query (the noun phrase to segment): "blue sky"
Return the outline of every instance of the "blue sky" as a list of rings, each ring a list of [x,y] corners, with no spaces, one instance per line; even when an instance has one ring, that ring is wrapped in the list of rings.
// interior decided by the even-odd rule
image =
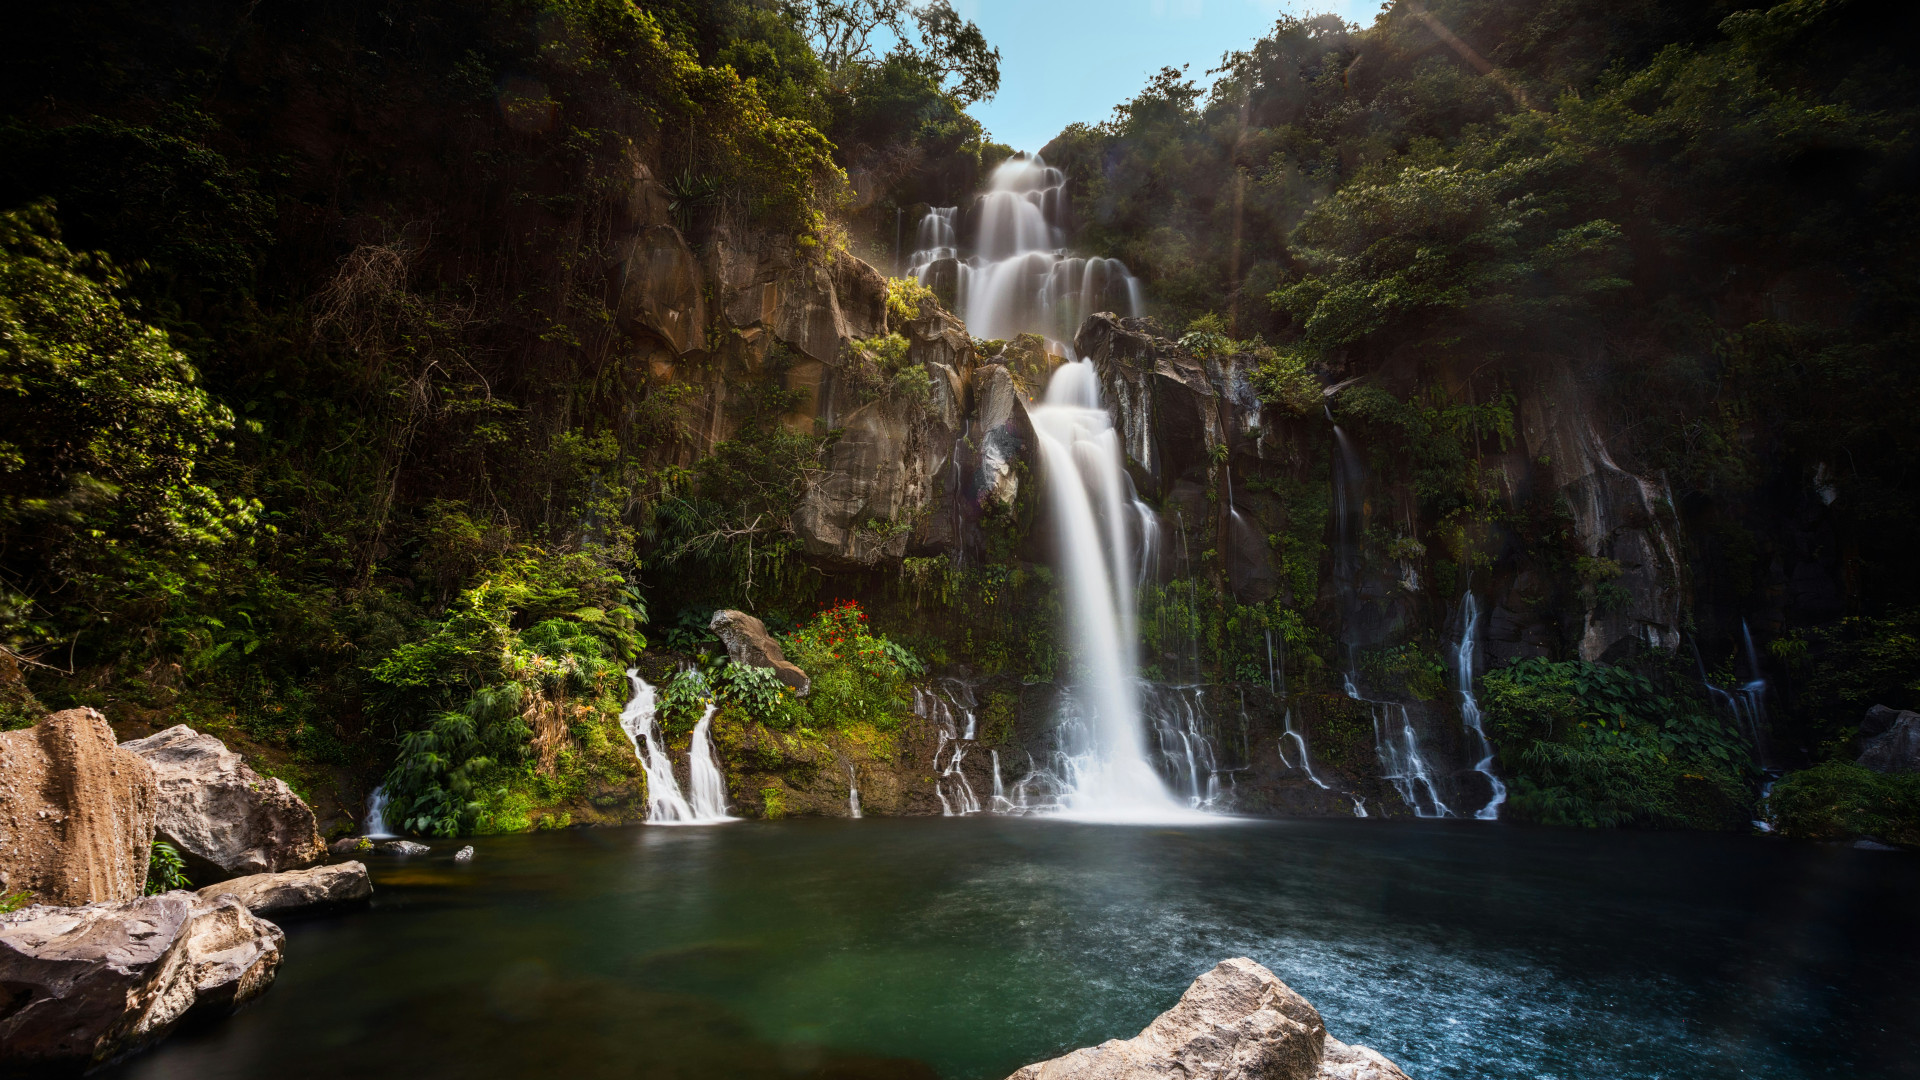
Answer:
[[[1159,67],[1190,64],[1189,77],[1203,77],[1225,52],[1245,47],[1268,30],[1283,11],[1300,14],[1330,11],[1356,23],[1369,24],[1380,7],[1380,0],[986,0],[955,0],[955,8],[980,25],[990,43],[1002,50],[1002,85],[995,99],[970,109],[995,139],[1023,150],[1037,150],[1069,123],[1105,121],[1114,105],[1133,97]]]

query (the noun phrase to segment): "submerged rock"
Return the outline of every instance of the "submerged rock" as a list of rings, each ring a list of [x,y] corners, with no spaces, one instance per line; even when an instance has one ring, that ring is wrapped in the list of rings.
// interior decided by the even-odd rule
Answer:
[[[376,849],[376,843],[372,838],[364,836],[349,836],[334,841],[328,848],[330,853],[337,856],[342,855],[370,853]]]
[[[1869,710],[1860,730],[1863,737],[1862,751],[1857,760],[1860,766],[1880,773],[1920,771],[1920,713],[1893,710],[1884,706],[1876,706]]]
[[[283,933],[273,923],[257,918],[231,896],[208,900],[190,892],[178,891],[156,896],[62,908],[37,906],[0,918],[0,1063],[5,1073],[87,1069],[135,1051],[166,1035],[188,1013],[222,1013],[255,998],[272,984],[282,953]]]
[[[178,724],[149,737],[121,744],[151,765],[159,781],[160,795],[156,833],[179,849],[189,862],[189,873],[222,877],[285,871],[312,865],[327,854],[310,809],[282,780],[261,777],[218,739]]]
[[[144,886],[159,794],[153,769],[141,758],[116,746],[111,728],[99,711],[83,708],[51,714],[32,727],[0,735],[0,894],[26,890],[44,904],[76,905],[138,897]],[[7,998],[0,994],[0,1014],[4,1013]]]
[[[428,845],[406,840],[396,840],[379,845],[379,850],[392,854],[406,856],[428,854],[431,849]]]
[[[1008,1080],[1182,1080],[1202,1076],[1210,1080],[1407,1080],[1397,1067],[1375,1052],[1329,1039],[1317,1010],[1264,967],[1247,958],[1228,959],[1195,980],[1179,1001],[1132,1040],[1114,1040],[1020,1069]]]
[[[233,896],[255,915],[266,915],[316,907],[343,904],[368,899],[373,891],[368,869],[360,861],[349,862],[288,872],[245,876],[198,889],[198,895],[210,900],[222,896]]]
[[[736,610],[724,609],[715,612],[708,626],[726,645],[730,658],[734,663],[773,669],[783,683],[804,697],[810,688],[810,679],[803,670],[786,659],[780,646],[758,618]]]

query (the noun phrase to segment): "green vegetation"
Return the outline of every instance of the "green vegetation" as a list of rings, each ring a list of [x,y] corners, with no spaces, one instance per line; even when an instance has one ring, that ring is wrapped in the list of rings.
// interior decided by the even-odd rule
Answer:
[[[9,893],[0,893],[0,916],[24,909],[32,904],[34,900],[34,894],[28,891],[22,890]]]
[[[192,882],[186,877],[184,860],[179,850],[166,841],[155,840],[151,844],[148,870],[143,893],[150,896],[174,890],[191,888]]]
[[[1775,829],[1783,835],[1796,838],[1832,841],[1864,836],[1908,847],[1920,847],[1920,774],[1880,774],[1847,762],[1830,762],[1788,775],[1775,784],[1764,807]]]
[[[1741,734],[1693,700],[1666,694],[1651,678],[1618,666],[1528,658],[1487,674],[1484,679],[1485,726],[1500,754],[1503,771],[1512,778],[1510,804],[1515,817],[1545,824],[1595,827],[1738,828],[1748,820],[1751,750]]]

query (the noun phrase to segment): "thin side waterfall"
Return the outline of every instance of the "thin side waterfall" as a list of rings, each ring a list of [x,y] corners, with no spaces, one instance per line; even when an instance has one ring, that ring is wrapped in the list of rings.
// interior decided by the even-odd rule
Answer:
[[[856,770],[852,762],[847,762],[847,768],[849,779],[849,804],[850,818],[859,820],[862,816]]]
[[[1301,763],[1299,768],[1306,773],[1309,780],[1323,790],[1331,790],[1330,786],[1319,779],[1312,770],[1306,739],[1293,726],[1291,708],[1284,713],[1284,729],[1280,749],[1281,761],[1290,768],[1294,766],[1286,759],[1285,744],[1287,739],[1291,739],[1297,748]]]
[[[692,794],[691,803],[695,821],[703,823],[733,820],[726,814],[724,778],[718,766],[712,749],[710,729],[717,705],[709,701],[692,734],[689,753],[690,775]]]
[[[390,801],[384,785],[379,785],[370,793],[365,818],[363,835],[368,838],[389,838],[395,835],[390,830],[385,820],[385,809]]]
[[[1336,451],[1332,469],[1335,541],[1332,559],[1336,591],[1341,600],[1348,665],[1344,688],[1350,697],[1368,704],[1372,715],[1376,752],[1382,773],[1418,817],[1457,817],[1441,798],[1424,755],[1409,710],[1404,704],[1365,698],[1359,691],[1356,664],[1359,650],[1358,619],[1361,589],[1359,547],[1365,528],[1365,471],[1357,450],[1341,426],[1333,424]]]
[[[1129,521],[1139,517],[1111,418],[1100,402],[1097,374],[1089,361],[1062,364],[1049,384],[1044,403],[1031,410],[1053,527],[1058,573],[1064,587],[1074,674],[1072,690],[1077,717],[1062,719],[1060,756],[1060,810],[1074,817],[1115,821],[1146,821],[1188,816],[1192,808],[1179,806],[1149,762],[1140,703],[1136,654],[1138,639],[1135,615],[1135,561]]]
[[[716,813],[703,814],[683,796],[669,758],[661,744],[655,722],[657,710],[657,689],[638,675],[637,670],[629,669],[626,673],[635,692],[621,713],[620,726],[629,739],[645,775],[648,795],[648,823],[665,825],[705,824],[731,820],[726,814],[722,794]],[[695,756],[704,747],[706,764],[719,788],[717,767],[713,763],[710,747],[698,739],[705,731],[696,728]],[[709,723],[713,709],[710,705],[702,725]],[[700,778],[697,768],[693,773],[697,791]]]
[[[1474,814],[1477,820],[1498,820],[1500,808],[1507,799],[1507,788],[1492,769],[1494,750],[1485,734],[1474,688],[1476,635],[1479,622],[1479,613],[1474,595],[1468,590],[1463,601],[1461,637],[1456,652],[1457,687],[1461,695],[1461,709],[1463,724],[1474,742],[1477,758],[1473,769],[1487,779],[1491,788],[1490,801]]]

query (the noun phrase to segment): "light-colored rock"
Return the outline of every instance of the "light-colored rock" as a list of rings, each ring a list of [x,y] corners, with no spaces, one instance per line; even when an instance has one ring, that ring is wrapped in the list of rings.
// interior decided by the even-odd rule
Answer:
[[[313,907],[343,904],[368,899],[373,891],[370,876],[365,865],[357,860],[342,863],[278,873],[251,875],[199,888],[198,895],[210,900],[222,896],[233,896],[254,914],[264,916]]]
[[[803,697],[810,689],[810,679],[802,669],[786,659],[780,646],[758,618],[733,609],[722,609],[713,614],[708,628],[717,635],[727,647],[730,660],[739,664],[773,669],[782,682]]]
[[[0,1061],[0,1073],[89,1068],[136,1050],[163,1036],[190,1012],[227,1012],[270,987],[282,954],[283,933],[272,923],[255,917],[235,898],[208,900],[188,891],[66,908],[38,906],[0,917]]]
[[[1226,960],[1194,981],[1179,1001],[1132,1040],[1116,1039],[1018,1070],[1008,1080],[1400,1080],[1407,1077],[1387,1059],[1364,1047],[1350,1046],[1328,1037],[1318,1011],[1265,968],[1246,957]]]
[[[427,845],[407,840],[396,840],[379,845],[379,850],[396,855],[408,856],[428,854],[432,849]]]
[[[475,856],[475,849],[471,844],[463,847],[455,853],[454,858],[455,862],[471,862]]]
[[[1920,771],[1920,713],[1909,711],[1895,711],[1882,706],[1877,706],[1868,712],[1866,721],[1861,725],[1862,751],[1857,760],[1860,766],[1882,773]]]
[[[1037,440],[1028,414],[1026,401],[1004,365],[991,364],[976,368],[973,379],[980,444],[973,488],[982,504],[1011,509],[1017,504],[1020,487],[1019,463],[1037,451]]]
[[[1364,1046],[1346,1044],[1329,1036],[1325,1041],[1320,1077],[1326,1080],[1409,1080],[1406,1074],[1394,1063],[1377,1052]]]
[[[1313,1080],[1319,1075],[1325,1038],[1324,1027],[1315,1009],[1265,968],[1248,958],[1227,959],[1194,981],[1176,1005],[1164,1013],[1132,1040],[1116,1039],[1019,1070],[1009,1080],[1172,1080],[1203,1076],[1211,1080]]]
[[[144,886],[158,798],[154,770],[140,757],[117,747],[106,718],[93,709],[73,709],[49,715],[31,728],[0,734],[0,893],[29,890],[40,904],[76,905],[138,897]]]
[[[313,813],[282,780],[262,778],[216,738],[180,724],[151,736],[121,744],[151,765],[160,785],[156,833],[179,849],[189,863],[189,875],[218,877],[277,872],[309,866],[324,857],[327,848],[317,831]]]

